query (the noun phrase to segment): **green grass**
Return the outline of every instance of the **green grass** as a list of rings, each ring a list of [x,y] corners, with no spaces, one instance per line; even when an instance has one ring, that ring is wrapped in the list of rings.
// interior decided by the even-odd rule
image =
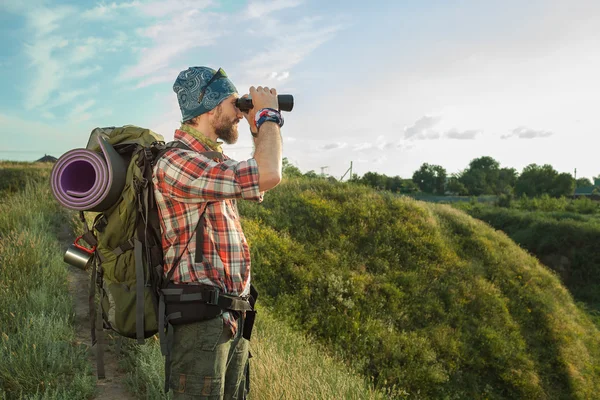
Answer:
[[[596,316],[600,310],[600,254],[597,250],[597,246],[600,241],[600,221],[596,215],[586,215],[563,211],[559,212],[530,211],[487,206],[458,206],[474,217],[487,223],[496,229],[501,230],[522,247],[538,258],[541,262],[554,270],[576,299],[586,305]]]
[[[23,190],[28,183],[43,182],[47,182],[50,176],[51,168],[53,164],[46,163],[12,162],[0,161],[0,199],[11,193],[14,193]]]
[[[25,185],[22,190],[4,198],[0,204],[0,361],[0,395],[9,398],[48,399],[80,399],[91,398],[96,388],[85,348],[76,343],[73,325],[73,309],[67,286],[67,273],[57,237],[60,227],[69,223],[69,216],[60,209],[54,200],[47,185]]]

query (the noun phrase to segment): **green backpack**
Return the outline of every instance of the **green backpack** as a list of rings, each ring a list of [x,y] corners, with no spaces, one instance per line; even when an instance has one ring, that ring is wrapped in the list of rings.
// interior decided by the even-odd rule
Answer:
[[[126,174],[125,183],[118,200],[109,208],[97,214],[91,227],[87,224],[84,213],[80,211],[80,218],[84,226],[83,240],[95,249],[92,265],[89,299],[92,344],[97,346],[97,378],[105,378],[103,353],[104,341],[103,330],[107,329],[127,338],[136,339],[142,345],[146,339],[159,333],[162,351],[165,356],[165,392],[168,388],[172,325],[213,318],[221,314],[225,309],[247,312],[249,323],[245,323],[245,336],[249,341],[255,314],[253,305],[259,293],[251,286],[252,296],[244,298],[223,295],[216,288],[193,285],[178,285],[170,282],[174,268],[165,277],[163,269],[163,255],[159,217],[154,195],[152,176],[154,165],[165,152],[174,147],[190,150],[183,142],[171,142],[166,144],[161,136],[147,129],[131,125],[120,127],[97,128],[92,131],[87,146],[89,150],[100,152],[99,139],[105,140],[116,152],[123,169],[120,173]],[[206,207],[204,202],[196,230],[197,240],[203,238],[203,214]],[[222,158],[221,153],[203,152],[207,158]],[[175,261],[174,266],[179,263],[183,252]]]
[[[92,343],[98,345],[98,378],[104,378],[103,348],[104,344],[103,329],[109,329],[125,337],[137,339],[140,344],[158,332],[158,300],[157,289],[162,283],[162,253],[160,227],[156,207],[153,200],[152,175],[152,162],[166,147],[163,138],[150,130],[134,126],[97,128],[92,131],[87,149],[100,152],[99,137],[112,146],[122,159],[126,171],[114,171],[126,174],[125,183],[118,201],[109,208],[97,214],[90,229],[82,211],[79,216],[84,224],[84,240],[95,249],[91,277],[89,299]]]

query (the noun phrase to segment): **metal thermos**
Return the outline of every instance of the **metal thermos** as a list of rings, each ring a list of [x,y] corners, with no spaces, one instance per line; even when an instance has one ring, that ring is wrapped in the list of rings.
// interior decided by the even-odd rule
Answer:
[[[69,246],[64,256],[64,261],[70,265],[79,268],[83,270],[87,270],[92,260],[94,255],[95,247],[92,249],[88,249],[78,244],[78,243],[82,236],[81,236],[76,239],[74,243]]]

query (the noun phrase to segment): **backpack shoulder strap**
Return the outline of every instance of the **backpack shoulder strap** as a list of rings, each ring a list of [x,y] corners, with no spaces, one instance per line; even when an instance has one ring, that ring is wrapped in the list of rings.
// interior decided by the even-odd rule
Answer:
[[[195,151],[187,145],[181,141],[175,140],[164,145],[164,147],[159,150],[155,158],[154,166],[162,156],[168,151],[173,148],[177,148],[186,150],[191,151]],[[197,152],[203,155],[208,158],[220,162],[224,160],[223,154],[219,152],[215,151],[207,151],[203,152]]]

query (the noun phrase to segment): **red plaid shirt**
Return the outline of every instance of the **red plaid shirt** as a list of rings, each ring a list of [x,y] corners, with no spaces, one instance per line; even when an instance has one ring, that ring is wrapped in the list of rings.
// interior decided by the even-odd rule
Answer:
[[[176,283],[199,283],[215,286],[226,294],[241,296],[249,294],[250,286],[250,256],[249,247],[241,226],[234,200],[240,198],[248,200],[262,201],[262,194],[259,190],[258,179],[258,167],[255,159],[238,162],[224,156],[224,162],[216,162],[198,153],[212,150],[184,131],[176,130],[175,139],[184,143],[194,151],[175,148],[168,151],[157,163],[154,169],[153,180],[162,233],[162,244],[164,255],[164,273],[167,274],[181,253],[187,247],[174,272],[172,280]],[[203,218],[205,223],[203,246],[203,261],[195,264],[196,244],[195,229],[199,220],[199,212],[204,202],[208,202]],[[235,335],[237,325],[231,313],[225,313],[225,320]]]

